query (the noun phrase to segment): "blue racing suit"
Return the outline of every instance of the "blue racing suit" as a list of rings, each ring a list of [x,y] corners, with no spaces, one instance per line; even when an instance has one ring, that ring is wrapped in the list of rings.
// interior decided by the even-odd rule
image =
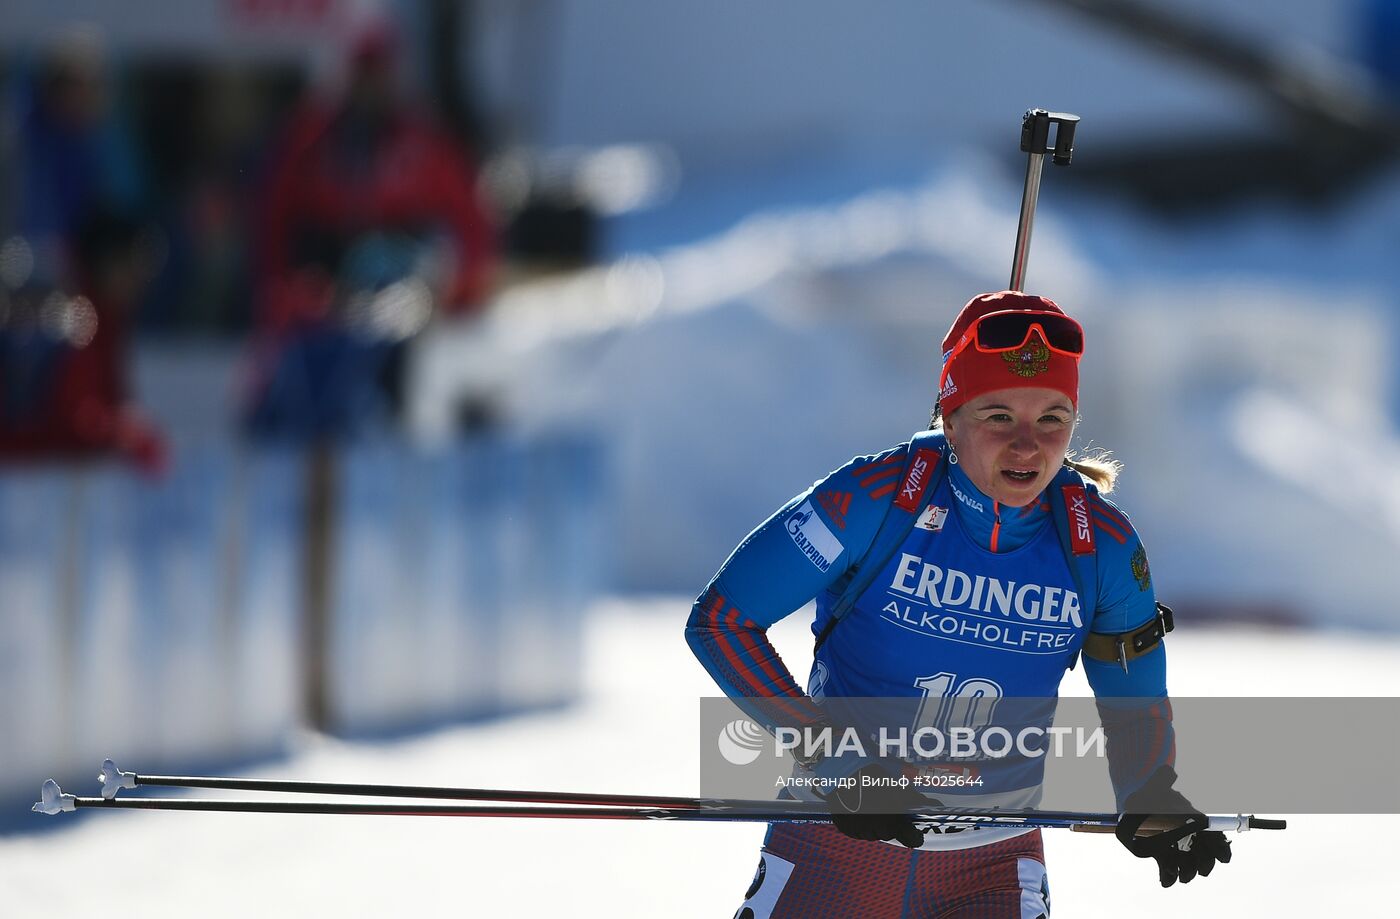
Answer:
[[[1160,644],[1126,668],[1078,655],[1088,632],[1117,634],[1153,621],[1156,604],[1145,552],[1129,519],[1090,484],[1086,489],[1097,551],[1097,595],[1086,603],[1080,598],[1052,521],[1049,490],[1024,508],[1005,507],[980,491],[955,463],[949,464],[919,522],[819,649],[804,693],[765,635],[768,627],[815,598],[814,636],[823,633],[847,571],[861,563],[902,482],[909,450],[907,442],[877,455],[857,457],[793,499],[741,541],[695,604],[686,626],[688,644],[725,693],[765,727],[822,723],[822,701],[836,697],[909,698],[912,705],[941,704],[960,695],[1055,699],[1063,674],[1080,659],[1097,698],[1107,737],[1110,771],[1118,806],[1160,766],[1174,762],[1174,738],[1165,682],[1165,647]],[[965,806],[1035,806],[1043,762],[1011,759],[977,795],[944,788],[930,793]],[[929,839],[931,849],[995,843],[1020,830],[966,832],[959,841]]]

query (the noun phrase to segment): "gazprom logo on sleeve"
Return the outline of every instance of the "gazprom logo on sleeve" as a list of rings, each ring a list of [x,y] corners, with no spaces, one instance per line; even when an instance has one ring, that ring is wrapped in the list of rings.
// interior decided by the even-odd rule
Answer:
[[[843,550],[843,546],[821,519],[816,515],[811,502],[807,500],[786,519],[786,529],[797,546],[820,571],[826,572]]]

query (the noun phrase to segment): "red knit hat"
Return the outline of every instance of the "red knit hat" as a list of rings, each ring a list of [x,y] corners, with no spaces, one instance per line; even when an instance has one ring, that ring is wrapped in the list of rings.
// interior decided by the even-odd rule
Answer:
[[[959,313],[942,344],[943,364],[939,402],[942,413],[946,416],[971,399],[986,393],[1006,388],[1043,387],[1063,392],[1077,407],[1078,389],[1078,359],[1048,348],[1035,331],[1025,346],[1015,351],[988,353],[973,347],[957,348],[975,321],[989,314],[1006,311],[1029,311],[1066,315],[1059,305],[1046,298],[1010,290],[980,295],[969,301]]]

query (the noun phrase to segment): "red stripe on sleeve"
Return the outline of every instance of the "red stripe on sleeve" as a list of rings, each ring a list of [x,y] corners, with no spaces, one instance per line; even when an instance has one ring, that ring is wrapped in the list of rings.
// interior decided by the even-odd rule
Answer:
[[[726,618],[727,623],[737,627],[732,630],[746,650],[759,665],[763,672],[782,693],[791,696],[803,696],[802,691],[796,686],[795,681],[785,667],[780,671],[772,665],[772,661],[777,655],[771,644],[765,640],[766,648],[762,648],[752,638],[753,626],[744,626],[737,621],[740,613],[737,607],[731,606],[729,614]],[[773,650],[773,654],[766,654],[767,650]]]
[[[1093,507],[1101,512],[1121,529],[1127,531],[1131,531],[1131,525],[1126,516],[1118,509],[1110,505],[1097,495],[1092,495],[1090,500]]]
[[[1096,507],[1093,516],[1094,521],[1098,528],[1105,532],[1121,544],[1126,542],[1127,536],[1121,532],[1108,520],[1102,517]]]
[[[859,477],[878,468],[891,465],[896,463],[898,469],[898,462],[902,457],[898,454],[894,454],[884,459],[869,463],[859,467],[855,467],[852,471],[854,476]]]
[[[893,466],[888,468],[877,471],[864,478],[859,480],[860,486],[868,489],[877,483],[896,476],[901,472],[902,467],[898,466]]]
[[[778,699],[784,695],[806,697],[789,676],[788,681],[790,688],[781,686],[782,680],[775,677],[775,682],[783,689],[782,693],[775,692],[756,678],[754,671],[743,659],[738,649],[730,639],[738,639],[741,643],[747,637],[750,653],[755,653],[757,645],[744,627],[738,625],[739,609],[731,604],[722,622],[720,617],[725,605],[725,598],[715,590],[715,599],[706,609],[711,627],[716,637],[716,642],[734,673],[745,684],[749,697]],[[790,706],[775,701],[775,706],[800,723],[811,721],[812,717]],[[771,668],[763,658],[763,654],[754,654],[760,663]]]

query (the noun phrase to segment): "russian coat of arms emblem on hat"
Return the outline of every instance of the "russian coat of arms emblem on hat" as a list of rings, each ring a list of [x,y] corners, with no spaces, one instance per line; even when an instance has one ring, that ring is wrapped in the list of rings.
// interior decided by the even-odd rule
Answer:
[[[1022,348],[1002,353],[1002,357],[1011,372],[1021,377],[1028,378],[1036,376],[1047,371],[1051,352],[1038,335],[1033,334]]]

